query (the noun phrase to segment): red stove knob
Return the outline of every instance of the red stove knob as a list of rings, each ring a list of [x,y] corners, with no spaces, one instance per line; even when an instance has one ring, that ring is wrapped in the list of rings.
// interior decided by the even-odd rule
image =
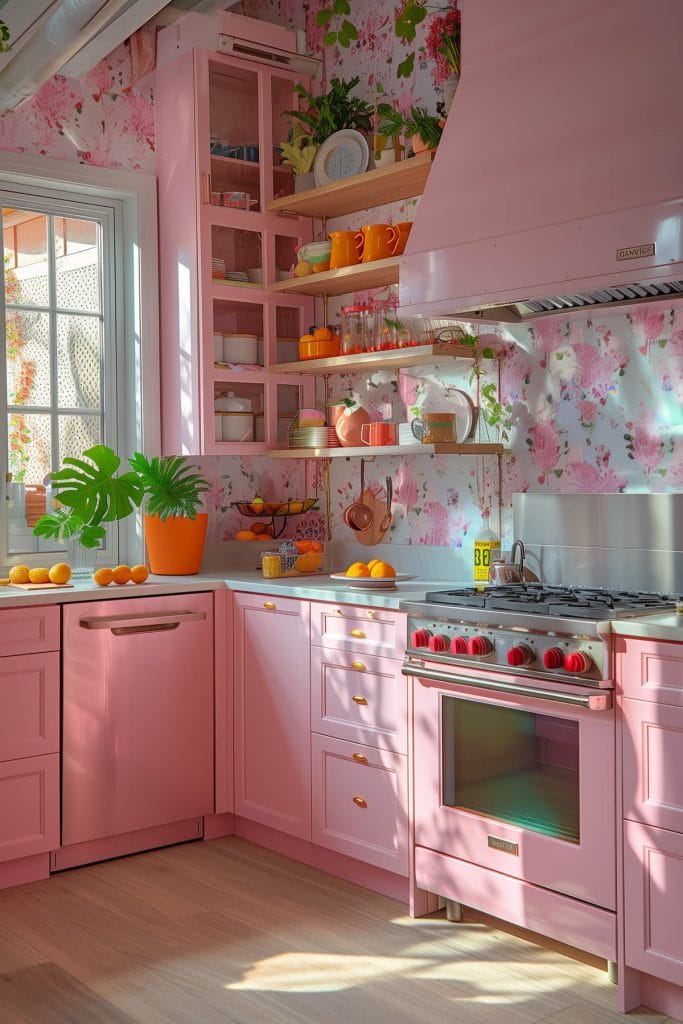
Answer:
[[[452,654],[459,655],[466,655],[468,652],[468,642],[466,637],[462,636],[456,636],[451,639],[450,650]]]
[[[509,665],[515,667],[523,666],[529,664],[535,659],[532,651],[527,645],[519,645],[513,647],[508,651],[507,660]]]
[[[591,657],[583,652],[579,651],[566,654],[564,658],[564,667],[567,672],[579,674],[589,672],[593,664]]]
[[[467,654],[474,656],[483,656],[489,654],[493,649],[493,645],[486,637],[474,636],[467,641]]]
[[[411,646],[415,648],[424,647],[428,646],[431,635],[430,631],[422,628],[414,630],[411,635]]]
[[[447,635],[437,634],[430,637],[428,643],[430,651],[437,653],[448,652],[450,645],[450,641]]]
[[[563,652],[557,646],[544,651],[543,656],[543,662],[545,667],[552,670],[561,668],[564,663],[564,659]]]

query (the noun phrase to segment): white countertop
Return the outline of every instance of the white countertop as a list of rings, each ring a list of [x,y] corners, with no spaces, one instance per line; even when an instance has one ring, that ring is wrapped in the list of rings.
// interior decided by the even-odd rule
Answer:
[[[640,618],[616,620],[612,625],[613,632],[618,635],[633,637],[641,639],[665,640],[683,642],[683,614],[670,613],[648,615]]]

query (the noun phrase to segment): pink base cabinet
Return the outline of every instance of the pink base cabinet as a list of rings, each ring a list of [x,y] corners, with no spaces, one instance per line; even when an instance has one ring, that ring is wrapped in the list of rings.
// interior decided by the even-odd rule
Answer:
[[[618,637],[616,661],[622,748],[623,849],[621,914],[623,951],[619,966],[623,973],[622,1006],[628,1010],[642,1003],[669,1015],[683,1017],[683,927],[681,923],[683,892],[683,644]]]

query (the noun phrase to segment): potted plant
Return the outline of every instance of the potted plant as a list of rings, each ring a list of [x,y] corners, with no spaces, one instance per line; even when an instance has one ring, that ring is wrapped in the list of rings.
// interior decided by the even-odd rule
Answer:
[[[190,575],[199,572],[205,542],[208,514],[198,511],[202,505],[202,494],[209,489],[209,484],[183,456],[148,457],[137,451],[128,461],[143,488],[145,513],[143,522],[151,572],[157,575]]]
[[[354,129],[368,135],[372,134],[372,118],[373,110],[370,104],[358,97],[349,94],[360,82],[359,76],[347,81],[335,78],[331,80],[329,91],[316,97],[300,83],[294,86],[294,92],[303,98],[308,105],[304,109],[284,111],[298,122],[312,143],[318,147],[334,133],[343,129]]]
[[[414,155],[437,147],[441,137],[443,128],[443,120],[429,113],[426,108],[418,105],[412,106],[409,112],[403,114],[388,103],[380,103],[377,108],[378,118],[377,132],[392,139],[402,135],[410,138]]]
[[[314,186],[313,164],[319,147],[303,129],[301,125],[297,124],[293,128],[290,141],[280,142],[281,162],[292,167],[294,174],[294,191],[298,192]]]
[[[118,521],[128,516],[138,508],[144,495],[144,488],[137,475],[130,471],[117,475],[122,460],[112,449],[104,445],[96,445],[84,451],[81,458],[65,457],[63,468],[51,474],[51,486],[60,506],[39,518],[34,527],[34,534],[66,544],[73,577],[90,575],[94,564],[94,554],[105,534],[103,523]]]

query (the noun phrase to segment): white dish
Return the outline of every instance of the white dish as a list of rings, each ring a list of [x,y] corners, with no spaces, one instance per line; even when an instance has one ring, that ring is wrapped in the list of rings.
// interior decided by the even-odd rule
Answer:
[[[257,335],[236,335],[224,334],[222,339],[223,343],[223,361],[227,363],[254,364],[257,362]]]
[[[370,577],[349,577],[344,573],[335,573],[330,575],[331,579],[345,583],[354,588],[361,589],[395,589],[398,582],[415,579],[414,575],[403,573],[397,573],[395,577],[374,578]]]
[[[316,154],[314,166],[314,179],[317,187],[364,172],[369,165],[369,148],[366,140],[361,133],[353,129],[342,129],[325,140]]]
[[[471,437],[476,423],[477,409],[469,395],[465,392],[456,388],[455,390],[449,393],[448,398],[453,401],[456,406],[455,410],[456,418],[456,443],[460,444],[465,442]]]

